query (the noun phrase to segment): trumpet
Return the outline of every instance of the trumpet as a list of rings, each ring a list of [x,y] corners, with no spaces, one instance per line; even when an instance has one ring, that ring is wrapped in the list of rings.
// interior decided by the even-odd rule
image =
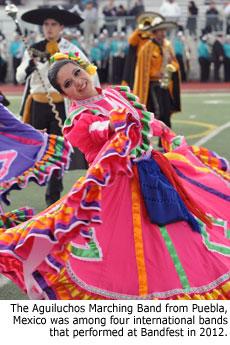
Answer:
[[[169,87],[170,82],[172,78],[172,75],[175,71],[176,73],[176,67],[172,64],[168,63],[168,60],[171,55],[170,54],[170,49],[169,51],[170,43],[168,40],[165,40],[165,49],[163,59],[162,70],[163,76],[160,81],[160,86],[165,89],[168,89]]]

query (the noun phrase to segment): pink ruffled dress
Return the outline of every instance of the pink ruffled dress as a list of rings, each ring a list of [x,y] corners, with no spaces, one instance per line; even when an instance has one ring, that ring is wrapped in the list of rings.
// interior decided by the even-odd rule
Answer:
[[[78,180],[66,196],[31,220],[8,230],[0,230],[0,271],[9,277],[33,299],[210,299],[230,299],[230,178],[228,162],[204,148],[188,147],[183,138],[178,137],[172,132],[163,132],[159,123],[154,117],[129,91],[128,87],[111,87],[103,91],[96,97],[80,102],[73,102],[70,115],[65,124],[64,135],[73,146],[77,146],[85,155],[90,165],[85,176]],[[153,150],[151,139],[153,135],[162,136],[162,142],[166,152],[163,156]],[[114,126],[115,133],[110,132],[109,125],[110,118]]]

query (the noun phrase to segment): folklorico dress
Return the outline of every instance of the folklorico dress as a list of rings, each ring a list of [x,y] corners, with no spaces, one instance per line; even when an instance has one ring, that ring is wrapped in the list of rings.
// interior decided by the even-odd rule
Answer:
[[[19,209],[5,213],[3,210],[3,204],[10,206],[10,200],[9,195],[12,190],[20,190],[26,188],[29,182],[34,182],[40,186],[45,186],[54,172],[57,177],[63,176],[65,170],[69,168],[71,150],[71,146],[63,137],[59,137],[55,135],[50,135],[37,131],[33,127],[18,120],[7,108],[0,104],[0,136],[1,134],[0,148],[0,227],[8,228],[30,218],[34,215],[34,210],[29,207],[23,207]]]
[[[12,228],[0,231],[0,271],[9,277],[33,299],[230,299],[230,180],[229,167],[226,161],[206,149],[197,147],[187,147],[185,140],[170,131],[163,133],[158,121],[129,91],[128,87],[111,87],[99,92],[99,96],[79,102],[73,101],[70,114],[65,124],[64,136],[84,153],[90,165],[85,176],[78,180],[67,195],[31,220]],[[151,139],[153,135],[161,136],[166,153],[162,154],[153,150]],[[114,123],[115,133],[109,131],[109,118]]]

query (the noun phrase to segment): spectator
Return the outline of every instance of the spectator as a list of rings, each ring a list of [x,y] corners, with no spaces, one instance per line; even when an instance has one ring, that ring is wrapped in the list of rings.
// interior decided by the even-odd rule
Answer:
[[[206,12],[206,27],[209,26],[213,29],[211,30],[218,31],[219,29],[219,12],[216,7],[214,1],[211,1],[209,7],[209,8]]]
[[[116,84],[120,84],[121,80],[120,81],[118,70],[119,72],[121,68],[120,63],[120,39],[119,34],[116,30],[113,34],[112,40],[110,48],[110,52],[112,57],[112,83]]]
[[[29,44],[30,45],[35,44],[37,40],[37,36],[36,32],[32,31],[30,31],[28,35],[27,40]]]
[[[186,27],[188,30],[190,35],[196,40],[197,38],[197,31],[196,33],[197,27],[197,21],[198,9],[196,6],[194,1],[189,1],[188,6],[188,16],[187,20]]]
[[[10,46],[9,51],[13,58],[13,79],[14,85],[17,85],[18,83],[16,79],[16,74],[17,68],[20,64],[21,63],[24,52],[24,44],[20,37],[19,33],[16,32],[14,36],[14,40],[10,43]]]
[[[74,33],[73,31],[72,40],[71,38],[71,43],[75,45],[79,48],[81,49],[79,42],[79,40],[82,34],[80,30],[77,29]]]
[[[85,7],[86,8],[89,1],[90,0],[80,0],[79,2],[78,0],[78,5],[81,11],[84,11]],[[75,4],[76,0],[72,2],[74,3],[72,4]]]
[[[97,25],[98,19],[98,12],[96,8],[94,6],[92,1],[89,1],[86,6],[86,7],[83,12],[85,20],[84,27],[85,25],[85,37],[87,45],[88,46],[90,46],[93,40],[94,35],[98,33],[98,23]]]
[[[106,13],[107,11],[108,15],[109,16],[116,16],[117,14],[117,9],[114,3],[114,0],[109,0],[108,4],[104,7]]]
[[[98,41],[98,46],[101,51],[102,63],[101,69],[99,74],[100,82],[103,83],[108,83],[109,78],[108,71],[109,73],[109,69],[110,49],[110,44],[111,46],[110,40],[108,34],[108,30],[105,28],[103,28],[102,31],[98,37],[99,43]]]
[[[219,73],[220,73],[220,68],[221,66],[224,62],[224,58],[225,54],[223,46],[223,35],[219,33],[212,47],[212,60],[214,64],[214,80],[215,82],[219,82],[221,81]]]
[[[117,9],[117,16],[127,16],[127,10],[122,6],[124,5],[119,5]]]
[[[179,4],[174,0],[164,0],[161,6],[160,7],[159,11],[162,16],[165,17],[165,20],[170,21],[176,22],[178,24],[180,20],[181,14],[181,8]],[[170,41],[173,41],[175,38],[175,30],[167,30],[166,33],[167,36]]]
[[[178,31],[174,43],[174,51],[175,55],[180,67],[181,79],[182,82],[185,82],[187,79],[185,68],[184,59],[185,61],[185,47],[184,42],[185,38],[183,33],[182,31]]]
[[[134,16],[138,16],[140,14],[144,12],[144,6],[142,1],[138,0],[139,1],[136,1],[133,8],[132,7],[129,14]]]
[[[230,1],[226,1],[223,6],[221,12],[221,13],[223,20],[226,24],[226,33],[229,34],[230,34]]]
[[[223,11],[225,15],[225,16],[229,16],[230,14],[230,1],[226,1],[224,5],[223,6]]]
[[[120,32],[114,32],[113,35],[113,39],[111,45],[112,65],[112,82],[115,84],[121,84],[123,73],[125,63],[125,59],[127,55],[128,47],[128,43],[126,35],[124,31]]]
[[[86,51],[85,37],[83,35],[83,30],[78,29],[74,28],[70,29],[65,28],[62,32],[62,37],[64,38],[73,44],[78,48],[88,57],[89,54]]]
[[[198,59],[200,67],[200,81],[203,82],[208,82],[210,77],[210,63],[211,63],[209,46],[207,42],[207,35],[205,34],[203,34],[200,38],[198,45]]]
[[[144,7],[143,2],[139,0],[140,1],[136,1],[134,7],[133,6],[129,12],[129,16],[134,17],[133,19],[129,19],[127,22],[127,26],[131,26],[132,30],[135,30],[136,28],[136,17],[145,11]]]
[[[225,54],[224,63],[224,81],[226,82],[230,82],[230,35],[227,35],[225,39],[225,41],[223,45],[224,50]]]
[[[90,56],[90,58],[93,64],[97,66],[97,70],[100,80],[100,73],[102,58],[101,51],[99,47],[98,46],[98,38],[95,37],[91,45]]]
[[[126,18],[128,14],[127,10],[125,9],[123,5],[119,5],[117,9],[117,16],[120,17],[121,22],[122,20],[122,26],[123,24],[126,28],[127,26],[127,20]]]
[[[230,1],[226,1],[222,6],[222,7],[219,12],[222,16],[227,17],[230,15]]]
[[[87,47],[85,39],[85,37],[82,32],[81,35],[79,38],[79,46],[81,51],[88,57]]]
[[[179,4],[174,0],[164,0],[159,10],[160,14],[165,17],[166,20],[174,21],[178,23],[181,15],[181,8]]]
[[[120,79],[121,82],[123,74],[126,59],[127,57],[129,46],[129,44],[126,32],[123,30],[122,32],[121,30],[120,37],[121,52],[122,68]]]
[[[114,0],[109,0],[109,4],[104,7],[103,9],[103,13],[105,17],[105,19],[106,27],[108,31],[109,37],[112,37],[113,33],[113,32],[117,30],[117,18],[116,20],[117,14],[117,9],[114,4]]]

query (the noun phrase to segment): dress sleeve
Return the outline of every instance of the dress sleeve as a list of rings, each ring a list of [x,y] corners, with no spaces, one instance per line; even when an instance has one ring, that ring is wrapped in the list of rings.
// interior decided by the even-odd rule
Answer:
[[[66,139],[70,142],[72,146],[77,147],[87,156],[88,153],[98,152],[105,142],[109,139],[110,134],[109,123],[110,125],[110,120],[95,110],[91,110],[86,108],[81,108],[77,110],[72,112],[71,111],[69,118],[65,122],[63,133]]]
[[[166,135],[166,132],[164,132],[160,121],[155,118],[153,113],[148,111],[145,105],[140,103],[139,98],[135,95],[131,93],[129,87],[125,86],[117,86],[113,88],[120,93],[122,97],[124,97],[136,110],[138,114],[140,120],[141,126],[141,133],[142,139],[140,143],[139,147],[136,147],[134,154],[137,158],[145,152],[148,153],[152,149],[152,145],[151,138],[155,136],[161,137]]]
[[[161,136],[163,132],[163,127],[162,129],[161,121],[157,120],[154,116],[154,114],[148,111],[145,105],[140,103],[138,96],[135,95],[130,92],[130,88],[127,86],[117,86],[113,88],[119,92],[124,98],[128,100],[133,107],[135,107],[138,113],[140,120],[142,124],[142,127],[146,127],[144,128],[150,127],[151,129],[150,134],[151,132],[151,136]]]
[[[163,133],[163,128],[161,124],[161,121],[160,121],[155,118],[154,119],[154,120],[152,124],[153,130],[153,136],[156,136],[161,137]]]

